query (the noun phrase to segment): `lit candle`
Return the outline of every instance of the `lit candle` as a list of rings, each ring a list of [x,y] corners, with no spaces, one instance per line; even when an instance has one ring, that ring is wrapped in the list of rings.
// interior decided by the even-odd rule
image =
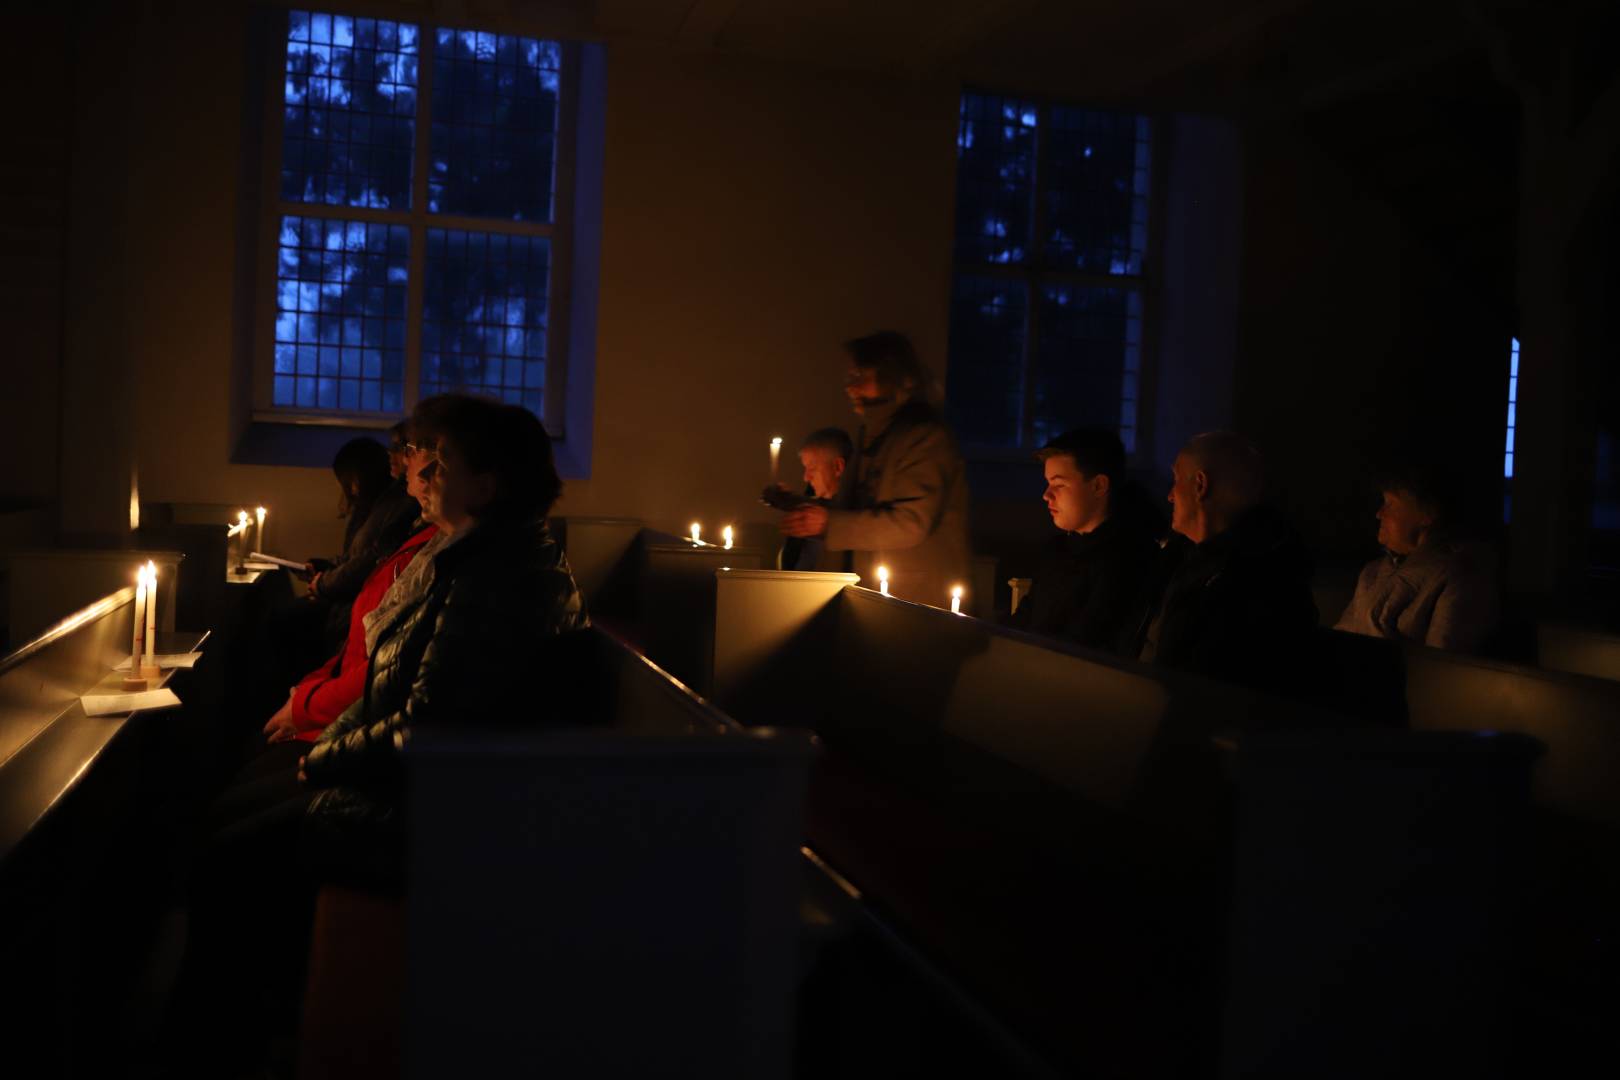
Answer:
[[[963,586],[957,585],[952,587],[950,591],[951,599],[951,612],[958,615],[962,614],[961,609],[961,601],[963,594]]]
[[[881,565],[876,568],[876,573],[879,585],[880,595],[889,596],[889,569],[885,566]]]
[[[144,653],[144,633],[146,624],[144,612],[147,592],[145,566],[137,569],[137,589],[133,611],[133,624],[131,666],[130,677],[138,676]]]
[[[783,441],[781,437],[773,437],[770,442],[771,481],[774,485],[778,481],[780,452]]]
[[[245,565],[247,545],[248,516],[246,510],[239,510],[237,521],[237,564],[239,569]]]
[[[723,545],[724,549],[728,550],[732,549],[734,540],[734,532],[732,526],[728,525],[723,527],[722,531]]]
[[[145,643],[143,667],[150,668],[155,666],[154,655],[155,647],[156,619],[155,615],[157,584],[157,570],[154,562],[149,561],[144,571],[147,587],[147,598],[145,612]]]
[[[701,527],[700,523],[695,522],[690,525],[690,536],[692,541],[695,546],[701,546],[702,542],[700,537],[701,531]]]
[[[267,552],[264,531],[267,512],[265,507],[260,506],[256,508],[256,546],[254,550],[262,554]]]

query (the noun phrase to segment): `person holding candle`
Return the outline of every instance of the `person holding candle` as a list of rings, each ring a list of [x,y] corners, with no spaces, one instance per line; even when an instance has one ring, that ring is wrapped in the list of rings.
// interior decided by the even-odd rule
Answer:
[[[841,482],[853,453],[852,441],[844,428],[828,427],[813,432],[800,443],[798,454],[801,466],[804,498],[830,508],[836,500]],[[821,539],[813,537],[787,537],[779,554],[778,568],[784,570],[835,571],[844,570],[845,555],[829,556]]]
[[[1034,575],[1032,589],[1009,624],[1047,636],[1066,639],[1087,647],[1122,653],[1130,651],[1143,591],[1148,585],[1160,550],[1157,540],[1164,523],[1146,512],[1127,485],[1125,449],[1117,433],[1103,429],[1076,429],[1053,438],[1035,456],[1042,462],[1046,485],[1043,498],[1058,534]]]
[[[844,387],[852,408],[864,420],[852,462],[833,506],[809,505],[785,513],[780,529],[789,537],[821,540],[830,553],[849,553],[851,569],[869,583],[875,583],[874,568],[881,562],[890,570],[890,592],[896,597],[943,607],[953,585],[970,580],[969,501],[964,464],[953,436],[933,404],[934,384],[907,337],[896,332],[882,331],[846,343],[849,367]]]

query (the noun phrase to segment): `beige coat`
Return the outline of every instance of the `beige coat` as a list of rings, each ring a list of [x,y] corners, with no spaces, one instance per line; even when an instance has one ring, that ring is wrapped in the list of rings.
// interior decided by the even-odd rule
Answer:
[[[892,596],[947,608],[952,585],[970,586],[969,498],[964,464],[951,432],[928,405],[914,402],[871,416],[853,476],[846,475],[839,502],[848,508],[830,510],[825,540],[829,552],[852,551],[854,571],[866,587],[877,589],[876,566],[887,566]]]
[[[1368,564],[1361,572],[1354,595],[1334,629],[1423,644],[1438,648],[1466,652],[1476,650],[1495,626],[1500,613],[1493,576],[1474,555],[1450,545],[1434,542],[1401,559],[1386,555]]]

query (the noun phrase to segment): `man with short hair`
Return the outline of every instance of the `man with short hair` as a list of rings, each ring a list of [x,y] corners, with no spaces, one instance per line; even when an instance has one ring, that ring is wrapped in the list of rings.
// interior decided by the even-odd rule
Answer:
[[[1262,455],[1249,441],[1231,432],[1211,432],[1195,436],[1175,459],[1171,491],[1172,529],[1191,543],[1171,556],[1174,564],[1141,648],[1141,659],[1257,688],[1301,693],[1308,692],[1309,648],[1317,618],[1311,587],[1312,560],[1299,537],[1278,511],[1262,502],[1264,480]]]
[[[853,443],[843,428],[827,427],[813,432],[801,443],[798,454],[803,471],[805,497],[825,506],[831,506],[838,495],[841,481],[853,453]],[[822,571],[842,569],[842,558],[834,566],[828,558],[823,540],[817,538],[787,537],[779,556],[779,568],[785,570]]]
[[[1381,480],[1377,540],[1385,554],[1366,565],[1359,576],[1355,593],[1334,627],[1338,630],[1417,643],[1448,650],[1471,652],[1483,645],[1499,620],[1499,600],[1488,553],[1458,536],[1455,482],[1434,468],[1416,464],[1392,471]]]
[[[967,586],[971,570],[965,466],[951,433],[931,403],[933,381],[904,334],[882,331],[845,343],[851,361],[844,389],[854,411],[864,419],[856,461],[845,478],[838,508],[809,505],[787,512],[780,528],[789,537],[823,538],[828,552],[851,552],[852,569],[870,586],[877,584],[876,567],[887,566],[892,596],[941,607],[948,605],[952,587]]]
[[[1033,589],[1014,618],[1014,624],[1040,634],[1067,639],[1090,648],[1123,652],[1131,651],[1139,614],[1138,602],[1159,553],[1158,544],[1140,519],[1117,511],[1126,480],[1124,447],[1116,432],[1100,429],[1075,429],[1050,440],[1036,455],[1043,463],[1046,485],[1043,498],[1059,535],[1034,578]]]

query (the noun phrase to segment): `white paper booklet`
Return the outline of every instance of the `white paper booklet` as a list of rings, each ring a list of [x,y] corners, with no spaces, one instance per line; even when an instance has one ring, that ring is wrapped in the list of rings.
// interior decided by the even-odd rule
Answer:
[[[179,706],[181,702],[173,691],[166,688],[139,692],[95,695],[85,695],[81,699],[86,715],[97,716]]]
[[[180,654],[154,654],[153,659],[155,665],[161,669],[191,669],[202,656],[202,652],[189,652]],[[126,658],[115,667],[114,671],[128,671],[131,667],[131,660]]]

